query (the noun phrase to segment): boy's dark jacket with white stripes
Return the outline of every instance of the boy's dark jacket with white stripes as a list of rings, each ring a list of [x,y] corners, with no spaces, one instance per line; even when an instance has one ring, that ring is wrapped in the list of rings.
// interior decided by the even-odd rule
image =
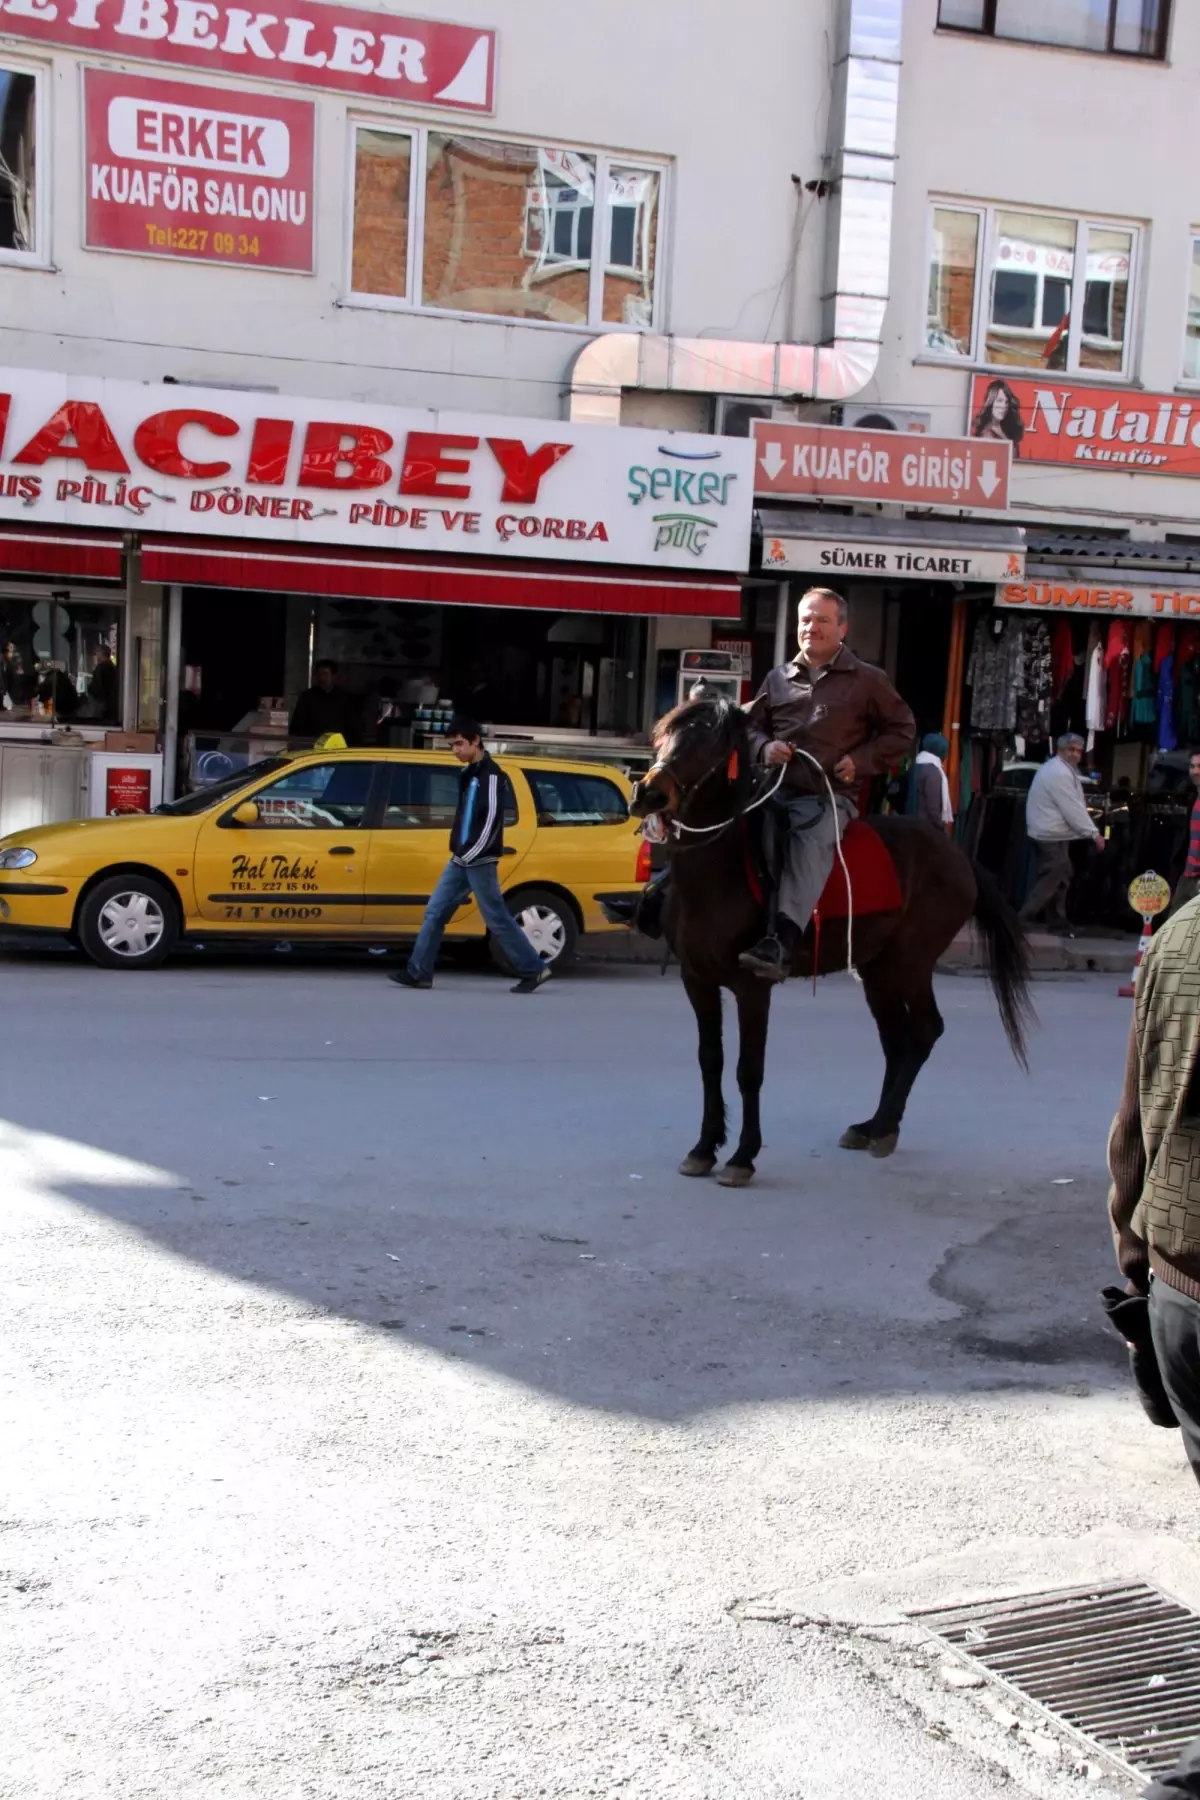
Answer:
[[[479,761],[465,766],[460,779],[460,793],[450,840],[453,861],[463,867],[498,861],[503,851],[504,793],[502,776],[497,764],[485,753]]]

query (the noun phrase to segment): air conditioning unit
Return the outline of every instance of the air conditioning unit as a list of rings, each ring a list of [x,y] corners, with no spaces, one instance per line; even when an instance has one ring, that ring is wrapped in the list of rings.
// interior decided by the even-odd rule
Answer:
[[[721,395],[716,401],[714,423],[716,434],[733,437],[749,437],[751,433],[751,422],[756,419],[769,420],[773,414],[773,404],[770,400],[760,401],[749,401]]]
[[[863,430],[892,430],[909,433],[928,433],[932,428],[932,415],[929,411],[874,403],[842,403],[831,410],[831,423]]]

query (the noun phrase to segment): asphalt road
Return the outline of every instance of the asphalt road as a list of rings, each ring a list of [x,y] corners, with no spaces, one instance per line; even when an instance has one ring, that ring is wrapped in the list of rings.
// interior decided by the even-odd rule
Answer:
[[[1108,976],[1041,982],[1032,1077],[1011,1063],[987,988],[973,976],[942,983],[948,1031],[915,1095],[898,1154],[885,1164],[837,1150],[838,1132],[872,1106],[881,1062],[862,996],[845,980],[788,990],[775,1007],[759,1181],[743,1194],[675,1175],[700,1116],[690,1015],[676,978],[635,970],[594,971],[520,1000],[488,974],[452,973],[427,995],[394,989],[373,968],[185,964],[148,977],[110,976],[65,958],[1,963],[0,1432],[0,1793],[24,1800],[496,1800],[630,1794],[645,1800],[971,1800],[1121,1791],[1071,1771],[1081,1752],[984,1691],[949,1689],[905,1609],[1118,1574],[1143,1575],[1200,1604],[1199,1498],[1175,1437],[1144,1424],[1094,1303],[1110,1273],[1102,1159],[1130,1011]]]

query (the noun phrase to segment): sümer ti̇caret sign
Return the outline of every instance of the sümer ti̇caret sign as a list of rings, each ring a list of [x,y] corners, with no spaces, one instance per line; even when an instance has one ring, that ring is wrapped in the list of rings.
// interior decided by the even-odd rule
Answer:
[[[230,4],[228,0],[0,0],[0,35],[77,50],[84,54],[146,59],[158,64],[298,83],[374,97],[484,113],[495,109],[495,31],[312,0],[297,0],[271,11]]]
[[[749,440],[394,408],[372,404],[152,385],[33,371],[0,370],[0,519],[66,524],[449,553],[736,571],[749,566],[754,448]]]
[[[85,246],[163,257],[304,272],[313,268],[314,103],[230,88],[217,89],[91,68],[84,71],[86,163]]]
[[[1114,470],[1200,477],[1200,396],[1144,393],[1135,390],[1088,386],[1050,374],[1043,377],[1025,378],[975,375],[971,387],[970,428],[973,436],[997,431],[1007,436],[1019,461],[1058,464],[1093,470]]]
[[[1151,583],[1127,585],[1118,580],[1095,577],[1089,581],[1031,578],[1019,583],[1009,583],[997,588],[996,603],[999,607],[1067,613],[1158,618],[1165,621],[1200,618],[1200,590],[1165,583],[1159,587]]]

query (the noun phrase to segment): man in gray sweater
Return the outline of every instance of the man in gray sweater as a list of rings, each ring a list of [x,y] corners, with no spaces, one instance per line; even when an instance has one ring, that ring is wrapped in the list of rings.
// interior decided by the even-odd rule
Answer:
[[[1073,874],[1069,846],[1072,841],[1092,840],[1100,851],[1106,842],[1088,813],[1079,768],[1084,748],[1084,738],[1069,732],[1058,739],[1055,753],[1036,772],[1026,800],[1026,827],[1036,858],[1034,883],[1020,912],[1021,920],[1029,923],[1049,905],[1059,924],[1066,926],[1065,895]]]

